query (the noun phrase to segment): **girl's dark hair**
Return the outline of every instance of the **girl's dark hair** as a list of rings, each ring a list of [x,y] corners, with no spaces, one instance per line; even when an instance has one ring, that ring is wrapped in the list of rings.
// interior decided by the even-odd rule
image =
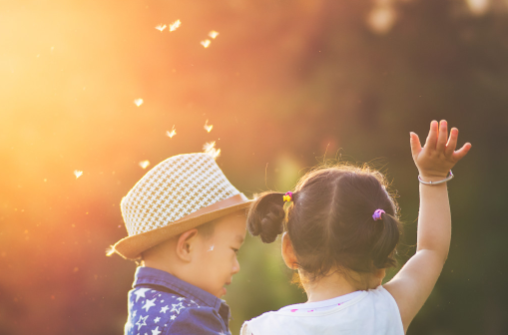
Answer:
[[[361,273],[371,273],[378,269],[391,267],[396,265],[394,254],[400,237],[401,225],[398,219],[397,204],[387,191],[387,182],[382,173],[368,169],[348,166],[338,166],[311,171],[301,178],[293,194],[292,203],[287,210],[287,218],[284,210],[283,193],[268,192],[260,195],[251,207],[248,217],[248,228],[252,235],[259,235],[264,243],[272,243],[285,228],[292,243],[300,269],[314,279],[327,275],[331,270],[348,269]],[[381,216],[382,220],[375,221],[372,216],[378,208],[386,212]]]

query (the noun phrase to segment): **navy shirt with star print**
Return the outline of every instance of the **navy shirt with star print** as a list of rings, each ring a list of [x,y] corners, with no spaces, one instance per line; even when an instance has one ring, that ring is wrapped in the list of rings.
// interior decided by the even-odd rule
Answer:
[[[124,335],[189,335],[201,334],[230,335],[229,328],[229,308],[224,301],[201,289],[177,278],[167,272],[148,267],[138,267],[136,272],[132,290],[128,293],[128,301],[129,315],[124,331]]]

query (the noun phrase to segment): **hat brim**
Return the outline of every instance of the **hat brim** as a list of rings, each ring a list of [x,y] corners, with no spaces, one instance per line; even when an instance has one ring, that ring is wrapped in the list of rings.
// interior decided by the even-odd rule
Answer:
[[[179,220],[170,223],[166,226],[143,233],[126,237],[118,241],[112,248],[110,253],[116,253],[126,259],[135,260],[141,258],[141,253],[161,243],[170,238],[178,235],[184,232],[197,227],[205,223],[209,222],[238,211],[247,209],[253,201],[247,199],[242,195],[237,195],[216,203],[212,205],[201,209]]]

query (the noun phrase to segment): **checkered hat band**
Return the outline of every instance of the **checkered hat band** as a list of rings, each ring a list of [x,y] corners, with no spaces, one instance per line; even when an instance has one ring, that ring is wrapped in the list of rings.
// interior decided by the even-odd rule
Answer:
[[[122,200],[121,205],[122,213],[129,235],[133,236],[165,226],[203,208],[241,193],[227,180],[227,179],[211,156],[206,154],[187,154],[172,157],[160,163],[147,173]]]

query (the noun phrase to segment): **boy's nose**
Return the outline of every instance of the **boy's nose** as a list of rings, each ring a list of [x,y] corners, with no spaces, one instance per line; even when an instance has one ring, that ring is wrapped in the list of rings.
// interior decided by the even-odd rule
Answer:
[[[240,270],[240,265],[237,258],[235,256],[235,258],[233,266],[232,273],[235,274],[239,272]]]

